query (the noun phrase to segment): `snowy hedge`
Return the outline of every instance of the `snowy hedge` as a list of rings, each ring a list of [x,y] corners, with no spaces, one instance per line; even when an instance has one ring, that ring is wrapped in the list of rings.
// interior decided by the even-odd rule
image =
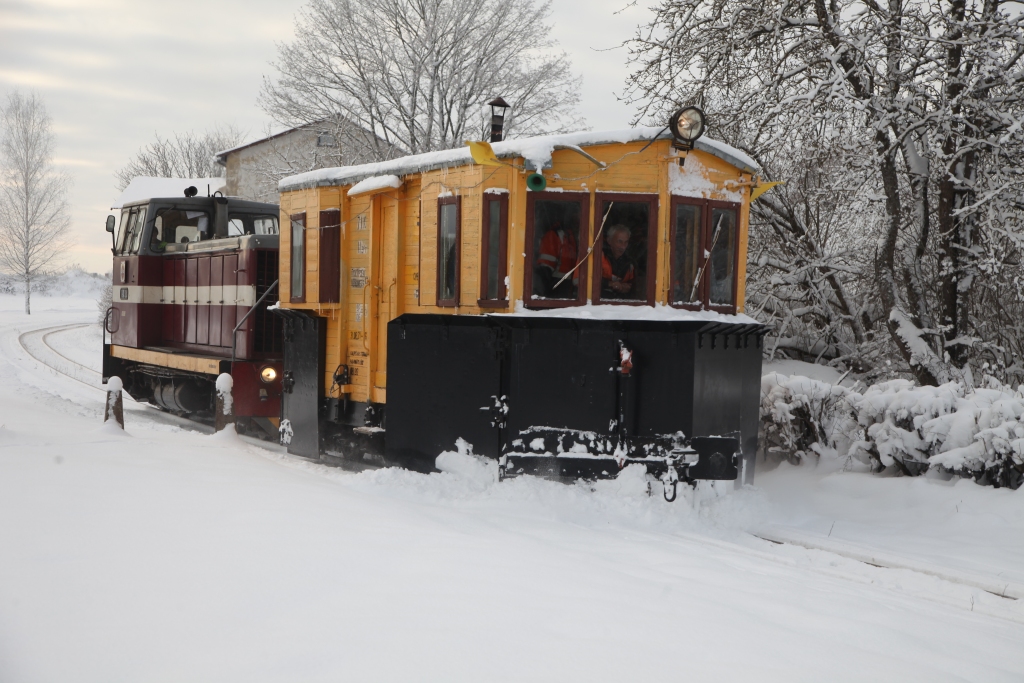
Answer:
[[[971,388],[955,381],[937,387],[916,385],[908,380],[894,380],[859,389],[830,384],[805,377],[770,373],[762,377],[760,442],[763,458],[799,461],[807,457],[848,457],[869,465],[875,471],[894,469],[906,475],[918,475],[932,468],[973,478],[980,483],[1017,489],[1024,481],[1024,386],[1013,389],[987,377],[983,387]]]

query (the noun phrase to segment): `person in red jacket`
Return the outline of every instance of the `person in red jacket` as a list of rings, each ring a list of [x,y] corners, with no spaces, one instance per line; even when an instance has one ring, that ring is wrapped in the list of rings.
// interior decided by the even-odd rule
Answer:
[[[609,228],[606,234],[602,257],[602,274],[601,297],[611,299],[628,299],[633,298],[636,270],[632,260],[626,253],[630,243],[631,231],[626,225],[618,224]]]
[[[556,288],[557,283],[576,266],[578,249],[576,238],[573,232],[563,228],[560,223],[555,223],[543,236],[540,243],[536,272],[542,285],[538,294],[553,298],[575,298],[578,284],[578,272],[573,272],[572,276]]]

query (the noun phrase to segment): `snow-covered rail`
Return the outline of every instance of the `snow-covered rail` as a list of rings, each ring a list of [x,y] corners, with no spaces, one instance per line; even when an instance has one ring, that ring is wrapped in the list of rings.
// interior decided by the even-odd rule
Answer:
[[[106,393],[101,373],[69,357],[55,348],[49,341],[53,336],[90,326],[94,323],[78,323],[41,328],[22,333],[17,336],[17,342],[24,352],[35,361],[56,373],[99,392]],[[169,424],[203,432],[213,432],[212,427],[162,411],[147,403],[138,401],[126,395],[126,409],[131,403],[133,414],[164,424]]]
[[[903,569],[935,577],[953,583],[979,589],[1000,597],[1015,600],[1024,599],[1024,585],[1010,581],[1000,581],[996,579],[972,574],[919,560],[904,557],[858,544],[819,538],[787,527],[774,525],[755,532],[757,537],[774,543],[799,546],[812,550],[820,550],[876,567],[891,569]]]
[[[699,545],[709,549],[737,553],[780,565],[798,568],[818,574],[863,585],[867,584],[896,595],[917,600],[923,600],[1024,624],[1024,603],[1009,594],[1013,587],[1006,583],[1007,595],[978,586],[947,570],[924,572],[902,566],[910,561],[893,562],[892,567],[831,549],[813,549],[799,543],[775,540],[767,547],[721,540],[695,533],[676,534],[680,542]],[[753,543],[770,540],[758,533],[751,536]]]
[[[92,323],[78,323],[38,329],[20,334],[17,339],[19,344],[26,354],[45,366],[78,382],[100,391],[104,391],[101,382],[101,373],[71,359],[54,348],[48,343],[48,338],[52,335],[89,326]]]

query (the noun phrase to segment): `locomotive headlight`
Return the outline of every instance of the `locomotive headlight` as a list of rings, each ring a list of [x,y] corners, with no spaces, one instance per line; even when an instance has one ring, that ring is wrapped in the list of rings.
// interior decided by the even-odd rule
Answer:
[[[272,366],[267,366],[261,369],[260,376],[262,381],[269,384],[273,382],[277,377],[277,371]]]

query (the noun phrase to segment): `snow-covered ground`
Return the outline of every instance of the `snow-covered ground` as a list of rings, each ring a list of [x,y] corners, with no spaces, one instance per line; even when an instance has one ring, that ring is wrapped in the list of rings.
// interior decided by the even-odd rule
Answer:
[[[863,681],[1019,681],[1024,679],[1024,600],[1012,600],[935,574],[1024,584],[1024,494],[958,483],[787,467],[758,475],[756,488],[726,492],[703,487],[672,504],[646,496],[644,482],[630,472],[618,482],[568,486],[525,478],[497,484],[492,467],[456,453],[443,456],[441,474],[425,475],[392,469],[352,473],[315,464],[226,435],[215,436],[168,421],[151,409],[126,402],[127,434],[100,428],[104,394],[38,363],[25,352],[62,354],[68,362],[98,367],[100,334],[94,324],[48,333],[49,352],[30,330],[96,321],[91,298],[34,298],[32,317],[21,314],[18,297],[0,299],[0,681],[520,681],[524,680]],[[757,538],[783,532],[824,543],[878,551],[937,571],[876,567],[827,551]]]

